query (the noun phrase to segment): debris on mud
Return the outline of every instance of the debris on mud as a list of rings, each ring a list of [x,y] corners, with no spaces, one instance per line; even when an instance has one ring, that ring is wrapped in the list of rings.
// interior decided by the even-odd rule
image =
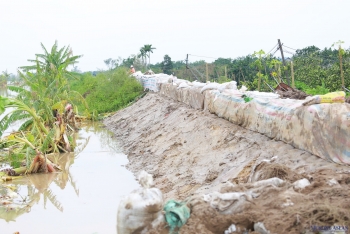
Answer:
[[[126,167],[134,173],[144,170],[153,175],[155,186],[162,191],[165,201],[173,199],[180,200],[190,199],[191,215],[186,224],[180,229],[179,233],[222,233],[235,227],[237,233],[257,233],[257,227],[263,228],[271,233],[313,233],[312,227],[321,226],[345,226],[350,228],[350,166],[336,164],[289,145],[243,128],[206,111],[192,109],[187,105],[153,93],[148,93],[144,98],[105,120],[104,124],[115,134],[115,138],[123,145],[123,150],[128,155],[129,163]],[[169,229],[163,226],[159,226],[149,233],[169,233]],[[269,180],[274,180],[279,183],[265,184]],[[299,181],[303,181],[304,187],[300,187]],[[228,198],[238,198],[235,200],[225,200]],[[310,184],[305,186],[306,179]],[[227,208],[224,212],[219,209]]]
[[[311,95],[309,95],[304,92],[297,89],[291,87],[286,84],[282,83],[281,83],[275,88],[276,92],[280,95],[280,98],[286,98],[293,99],[302,100]]]

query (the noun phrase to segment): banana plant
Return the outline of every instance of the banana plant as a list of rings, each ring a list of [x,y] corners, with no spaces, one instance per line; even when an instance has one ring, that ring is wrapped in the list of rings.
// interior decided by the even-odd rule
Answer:
[[[23,71],[18,72],[24,83],[21,87],[10,86],[7,88],[17,93],[15,98],[0,97],[0,113],[4,113],[2,119],[0,119],[0,137],[8,129],[10,125],[17,121],[21,121],[18,131],[11,134],[2,140],[2,146],[10,146],[13,154],[27,155],[27,148],[29,148],[32,156],[37,158],[43,160],[38,152],[44,153],[63,152],[69,152],[73,150],[69,141],[68,132],[75,129],[69,126],[67,117],[68,113],[64,107],[81,101],[87,107],[84,98],[77,92],[70,90],[68,79],[75,75],[67,70],[69,65],[73,65],[80,56],[73,56],[70,47],[64,47],[59,50],[56,41],[49,53],[43,45],[44,54],[36,54],[36,60],[28,60],[35,65],[21,67]],[[69,111],[71,117],[73,111]]]

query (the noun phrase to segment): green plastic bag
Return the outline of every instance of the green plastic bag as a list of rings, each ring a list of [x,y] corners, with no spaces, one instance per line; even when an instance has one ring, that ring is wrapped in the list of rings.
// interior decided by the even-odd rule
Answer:
[[[190,210],[188,206],[187,206],[185,202],[180,202],[173,200],[169,200],[165,205],[163,210],[165,211],[165,218],[170,228],[170,233],[174,233],[175,229],[177,228],[181,228],[187,221],[190,216]]]

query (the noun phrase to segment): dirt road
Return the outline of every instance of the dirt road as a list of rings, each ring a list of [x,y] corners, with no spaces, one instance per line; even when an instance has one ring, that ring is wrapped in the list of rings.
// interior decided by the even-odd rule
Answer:
[[[241,234],[245,230],[253,230],[254,223],[263,222],[266,228],[271,233],[307,233],[311,226],[323,226],[342,225],[350,228],[350,167],[328,162],[311,154],[293,147],[280,141],[276,141],[258,133],[250,131],[229,122],[205,111],[191,109],[186,105],[150,92],[142,99],[125,109],[118,112],[104,121],[105,125],[110,129],[121,144],[129,159],[128,169],[135,173],[144,170],[152,174],[155,180],[155,185],[163,192],[165,199],[174,199],[183,200],[193,196],[191,216],[186,225],[182,227],[180,233],[223,233],[231,224],[235,224]],[[245,191],[251,182],[277,177],[285,181],[284,185],[279,187],[272,186],[262,190],[253,202],[246,202],[243,211],[230,214],[224,214],[215,209],[207,202],[200,198],[204,194],[209,194],[216,191],[223,192]],[[303,178],[309,179],[311,185],[302,190],[293,189],[292,183]]]

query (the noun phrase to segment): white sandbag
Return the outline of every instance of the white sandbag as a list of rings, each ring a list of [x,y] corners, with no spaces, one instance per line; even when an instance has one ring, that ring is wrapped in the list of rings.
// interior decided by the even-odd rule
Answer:
[[[202,83],[197,81],[193,81],[192,83],[194,87],[198,87],[199,88],[200,87],[201,88],[205,86],[206,84],[207,83]]]
[[[275,93],[266,92],[252,91],[246,91],[246,95],[252,98],[260,98],[271,99],[275,99],[279,98],[279,95]]]
[[[126,198],[121,200],[118,208],[117,221],[117,234],[129,234],[134,233],[137,229],[139,234],[142,229],[144,231],[140,233],[147,233],[147,228],[154,228],[158,224],[164,221],[164,218],[162,214],[163,202],[163,198],[162,194],[160,190],[156,188],[150,188],[153,184],[153,179],[151,175],[144,171],[142,171],[138,178],[140,184],[142,188],[135,190],[129,194]]]
[[[230,81],[232,82],[227,82],[220,84],[219,84],[217,89],[221,92],[222,92],[226,89],[230,89],[235,90],[237,89],[237,86],[236,81]]]
[[[137,76],[142,76],[143,75],[141,71],[136,71],[136,72],[131,75],[136,77]]]
[[[226,89],[230,89],[237,90],[237,82],[235,81],[231,81],[227,83],[226,88]]]
[[[241,98],[243,94],[241,91],[232,89],[224,89],[222,93],[222,94],[226,96],[230,96],[234,97]]]
[[[181,79],[177,79],[173,81],[175,82],[173,83],[176,83],[178,85],[183,82],[189,82],[187,80]]]
[[[244,92],[248,90],[246,86],[242,85],[242,86],[239,90],[239,91]]]
[[[188,88],[189,86],[186,82],[182,82],[182,84],[181,82],[177,89],[184,88]]]
[[[227,84],[225,83],[221,84],[219,84],[217,89],[219,92],[223,92],[224,89],[225,91]]]
[[[218,83],[210,83],[206,85],[201,89],[201,93],[203,93],[205,90],[218,89],[219,85]]]

